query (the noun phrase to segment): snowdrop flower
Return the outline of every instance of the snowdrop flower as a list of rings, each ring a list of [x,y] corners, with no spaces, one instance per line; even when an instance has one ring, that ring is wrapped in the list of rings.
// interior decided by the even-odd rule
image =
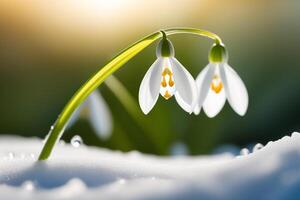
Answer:
[[[152,64],[142,80],[139,90],[139,103],[142,110],[144,114],[148,114],[154,106],[157,101],[159,94],[160,94],[167,100],[171,98],[174,94],[177,102],[182,108],[184,110],[189,113],[192,113],[197,100],[197,88],[194,80],[191,75],[174,56],[174,48],[170,40],[167,39],[165,33],[163,33],[163,39],[159,43],[156,50],[157,60]]]
[[[80,117],[88,119],[92,127],[97,135],[102,139],[107,139],[110,137],[112,130],[112,117],[109,109],[105,101],[101,95],[96,89],[76,110],[73,114],[69,122],[68,123],[67,128],[71,127],[78,119]]]
[[[230,105],[236,113],[242,116],[245,115],[248,105],[248,95],[247,90],[243,82],[237,73],[227,64],[228,58],[226,50],[224,46],[220,44],[215,44],[212,48],[210,52],[209,59],[209,63],[201,72],[196,79],[196,83],[199,91],[199,96],[197,104],[195,107],[194,112],[195,114],[199,114],[202,106],[204,111],[208,117],[214,117],[220,112],[224,105],[227,98]]]

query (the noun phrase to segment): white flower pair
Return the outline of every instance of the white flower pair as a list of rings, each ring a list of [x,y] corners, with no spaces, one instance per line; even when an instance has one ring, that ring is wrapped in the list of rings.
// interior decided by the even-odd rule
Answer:
[[[141,83],[139,91],[139,103],[144,114],[148,114],[154,106],[158,99],[159,93],[166,99],[170,98],[174,95],[177,102],[185,112],[199,114],[202,106],[208,117],[213,117],[217,115],[225,104],[226,98],[235,112],[242,116],[245,114],[248,106],[248,94],[245,86],[238,75],[227,63],[228,60],[226,51],[224,46],[220,44],[215,44],[210,51],[209,63],[201,72],[198,76],[195,81],[192,76],[174,56],[174,49],[172,43],[168,40],[165,35],[159,43],[156,51],[157,59],[148,70]]]
[[[229,103],[235,112],[242,116],[245,114],[248,106],[248,94],[245,86],[236,72],[227,64],[228,58],[227,53],[224,46],[220,44],[215,44],[210,51],[209,60],[209,64],[200,72],[195,81],[193,77],[175,57],[174,47],[171,42],[167,38],[163,32],[163,38],[159,43],[156,51],[157,59],[151,66],[142,80],[139,91],[139,103],[142,110],[146,115],[150,112],[157,101],[160,93],[166,99],[170,98],[174,95],[177,102],[185,112],[199,114],[202,107],[208,117],[214,117],[221,111],[227,98]],[[98,136],[103,139],[107,139],[111,135],[112,127],[112,118],[108,107],[101,95],[95,90],[80,107],[75,111],[68,124],[70,128],[80,116],[88,119]]]

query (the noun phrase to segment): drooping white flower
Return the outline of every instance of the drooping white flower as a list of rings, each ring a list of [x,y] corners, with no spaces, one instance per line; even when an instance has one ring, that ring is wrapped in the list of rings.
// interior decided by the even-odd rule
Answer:
[[[100,138],[105,140],[109,138],[112,132],[112,117],[109,109],[105,101],[101,95],[96,89],[94,92],[90,94],[88,98],[76,109],[68,123],[67,128],[72,126],[80,117],[85,118],[89,121],[92,127],[95,132]]]
[[[144,114],[148,114],[154,106],[157,101],[159,94],[160,94],[167,100],[174,95],[177,102],[187,113],[192,113],[197,99],[197,89],[195,81],[191,75],[184,67],[174,56],[174,49],[172,43],[164,35],[163,39],[159,43],[156,51],[157,59],[151,66],[144,77],[141,83],[139,90],[139,103],[142,110]]]
[[[196,83],[198,88],[199,94],[197,105],[195,106],[194,113],[199,114],[202,106],[204,111],[208,117],[214,117],[220,112],[224,105],[227,99],[230,105],[236,113],[242,116],[246,113],[248,105],[248,95],[247,90],[243,82],[239,76],[227,63],[228,59],[225,47],[221,44],[217,44],[212,47],[210,53],[209,60],[209,64],[200,72],[196,79]]]

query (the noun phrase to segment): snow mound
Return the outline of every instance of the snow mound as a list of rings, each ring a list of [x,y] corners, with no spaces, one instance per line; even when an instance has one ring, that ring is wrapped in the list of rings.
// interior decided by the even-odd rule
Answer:
[[[291,137],[286,136],[275,142],[269,142],[266,146],[258,148],[255,152],[238,156],[230,154],[223,154],[207,156],[187,156],[163,157],[147,155],[136,152],[125,153],[81,145],[80,147],[76,148],[69,144],[59,143],[48,161],[36,162],[37,156],[43,144],[42,140],[34,138],[8,137],[0,137],[0,200],[37,199],[49,200],[60,199],[128,199],[132,200],[139,199],[168,199],[172,200],[181,199],[203,199],[207,200],[224,199],[254,199],[273,200],[282,199],[286,200],[293,199],[300,199],[300,134],[295,132]]]

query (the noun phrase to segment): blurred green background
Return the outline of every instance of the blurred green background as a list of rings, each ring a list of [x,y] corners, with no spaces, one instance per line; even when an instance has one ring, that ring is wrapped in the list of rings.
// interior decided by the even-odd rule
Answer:
[[[227,104],[218,116],[210,120],[203,112],[197,116],[187,114],[177,105],[174,98],[166,102],[162,97],[148,116],[140,115],[144,123],[143,127],[136,123],[108,88],[104,84],[99,88],[113,113],[114,129],[112,137],[107,141],[102,141],[96,137],[88,122],[83,119],[64,134],[63,138],[67,141],[75,134],[81,135],[85,143],[124,151],[135,150],[156,154],[168,154],[170,146],[178,140],[186,144],[191,154],[206,154],[222,144],[234,144],[240,146],[259,142],[264,144],[300,129],[300,66],[299,62],[300,54],[300,0],[247,0],[243,1],[233,0],[156,0],[148,1],[132,0],[22,1],[13,0],[0,2],[0,133],[5,134],[45,137],[50,127],[74,92],[95,72],[121,50],[142,37],[157,30],[170,27],[185,26],[207,29],[220,35],[229,50],[230,64],[238,73],[246,84],[249,94],[249,108],[245,117],[239,117]],[[194,36],[179,35],[170,37],[175,46],[176,56],[195,78],[207,63],[207,57],[212,41]],[[155,43],[138,55],[115,74],[137,100],[138,89],[141,81],[148,68],[155,60]]]

